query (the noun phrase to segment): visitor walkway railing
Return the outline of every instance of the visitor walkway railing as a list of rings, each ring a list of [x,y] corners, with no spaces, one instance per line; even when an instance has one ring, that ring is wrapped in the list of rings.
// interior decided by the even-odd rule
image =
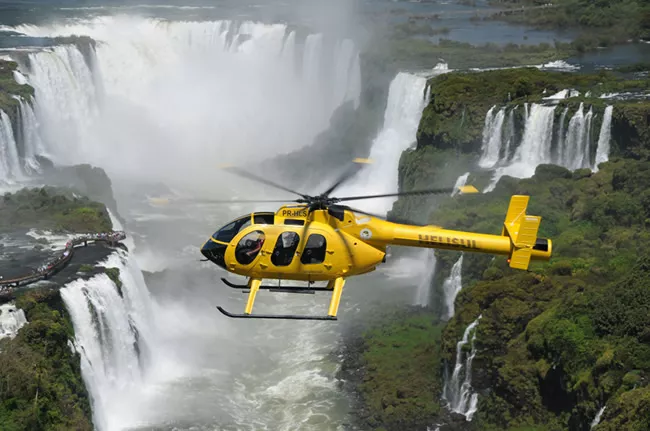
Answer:
[[[12,287],[17,287],[33,283],[48,278],[65,267],[71,261],[76,246],[82,245],[87,246],[88,242],[106,242],[113,246],[126,238],[126,234],[122,231],[113,231],[106,233],[92,233],[79,236],[74,238],[67,242],[65,248],[60,254],[49,260],[28,274],[10,279],[4,279],[0,278],[0,293],[4,293]]]

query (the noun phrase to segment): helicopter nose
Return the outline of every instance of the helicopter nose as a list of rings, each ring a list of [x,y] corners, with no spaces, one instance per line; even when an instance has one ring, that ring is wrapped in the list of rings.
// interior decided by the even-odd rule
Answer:
[[[216,264],[224,269],[226,268],[225,263],[224,257],[227,245],[214,242],[210,238],[201,249],[201,253],[208,259],[212,262]]]

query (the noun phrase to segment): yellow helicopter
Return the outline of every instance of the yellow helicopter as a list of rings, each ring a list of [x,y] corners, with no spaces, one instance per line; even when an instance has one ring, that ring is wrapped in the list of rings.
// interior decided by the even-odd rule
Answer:
[[[531,260],[550,260],[553,245],[550,239],[536,237],[542,217],[526,215],[529,196],[512,195],[500,235],[447,230],[437,226],[426,226],[388,221],[384,217],[339,204],[345,201],[396,196],[460,193],[478,193],[473,186],[414,191],[397,193],[336,198],[329,195],[358,169],[348,170],[328,189],[317,197],[299,193],[237,168],[226,168],[233,173],[299,195],[299,198],[273,212],[254,212],[235,219],[214,233],[202,246],[201,253],[210,261],[229,272],[248,277],[248,285],[236,285],[223,278],[225,284],[249,294],[243,315],[232,313],[218,306],[218,310],[228,317],[309,320],[337,320],[337,313],[346,278],[371,272],[380,264],[386,261],[386,246],[393,245],[433,248],[495,254],[508,256],[509,267],[526,270]],[[259,289],[277,292],[306,293],[332,291],[327,315],[314,316],[300,315],[252,314],[253,305]],[[281,280],[307,281],[307,287],[281,287]],[[252,200],[238,201],[226,200],[221,203],[248,202],[288,202],[273,200]],[[264,279],[278,280],[278,287],[262,285]],[[312,283],[327,281],[327,287],[310,287]],[[364,159],[355,159],[354,167],[369,163]]]

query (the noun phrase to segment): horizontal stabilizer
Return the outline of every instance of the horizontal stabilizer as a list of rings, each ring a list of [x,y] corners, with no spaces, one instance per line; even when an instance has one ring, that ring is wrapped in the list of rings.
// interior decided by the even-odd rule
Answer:
[[[475,187],[471,185],[466,185],[458,188],[459,192],[463,194],[466,194],[479,193],[478,189]]]
[[[516,269],[527,270],[531,259],[531,248],[524,248],[523,249],[515,250],[511,255],[509,262],[510,267]]]
[[[519,248],[524,247],[528,247],[532,248],[535,244],[537,237],[538,230],[541,222],[541,218],[537,216],[532,216],[526,215],[524,219],[521,223],[517,237],[514,242],[515,242],[515,246]]]

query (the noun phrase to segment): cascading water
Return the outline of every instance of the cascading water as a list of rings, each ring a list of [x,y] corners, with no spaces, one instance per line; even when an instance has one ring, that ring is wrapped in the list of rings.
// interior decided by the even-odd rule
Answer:
[[[515,151],[514,155],[511,162],[505,166],[497,168],[491,182],[486,191],[491,191],[496,185],[501,176],[506,175],[518,177],[527,177],[533,175],[537,165],[550,161],[551,153],[554,107],[550,107],[533,103],[532,106],[526,109],[526,116],[525,129],[522,141]],[[503,144],[499,140],[498,145]]]
[[[426,77],[403,72],[399,72],[390,84],[387,106],[385,111],[383,127],[373,142],[369,157],[372,161],[371,165],[358,174],[352,181],[338,190],[337,194],[342,195],[396,193],[398,189],[398,165],[401,153],[407,149],[415,142],[417,130],[423,110],[429,101],[429,97]],[[384,198],[366,202],[360,202],[358,207],[364,210],[379,213],[386,213],[391,207],[396,198]]]
[[[505,108],[500,108],[496,114],[493,113],[497,106],[492,106],[486,115],[483,132],[482,147],[482,154],[478,165],[483,168],[493,167],[500,159],[500,153],[502,141],[502,129],[505,117]]]
[[[505,142],[505,147],[501,161],[501,163],[508,163],[511,158],[511,148],[514,146],[516,138],[515,131],[515,125],[514,114],[518,107],[517,106],[508,113],[508,117],[506,123],[506,128],[504,136]]]
[[[4,111],[0,110],[0,182],[11,182],[18,179],[22,176],[22,171],[20,167],[19,155],[16,141],[14,135],[10,118]]]
[[[476,338],[476,334],[475,330],[482,316],[480,316],[466,328],[462,340],[457,343],[456,361],[453,373],[450,379],[445,379],[442,398],[448,403],[448,408],[452,411],[464,415],[467,421],[471,421],[473,416],[477,409],[478,399],[478,394],[472,392],[471,379],[471,368],[472,362],[476,354],[474,343]],[[463,346],[468,343],[470,334],[472,335],[471,344],[471,350],[464,362],[463,360]]]
[[[606,408],[606,406],[602,406],[597,413],[590,425],[590,429],[592,429],[596,427],[600,422]]]
[[[23,327],[27,322],[25,314],[22,309],[17,309],[14,304],[4,304],[0,306],[0,339],[5,338],[14,338],[17,334],[19,329]]]
[[[470,172],[466,172],[458,177],[455,183],[454,188],[454,189],[451,194],[452,197],[459,193],[461,187],[465,186],[468,178],[470,174]]]
[[[610,150],[611,128],[611,124],[613,109],[613,105],[609,105],[605,108],[603,120],[599,134],[596,153],[595,162],[593,168],[594,172],[598,169],[598,165],[608,160]]]
[[[140,272],[129,253],[119,250],[98,265],[110,268],[119,268],[121,289],[105,274],[99,274],[88,280],[78,279],[61,288],[61,296],[71,316],[75,331],[75,348],[80,353],[82,374],[92,399],[94,422],[100,431],[119,430],[132,423],[137,416],[137,400],[145,378],[145,370],[149,369],[152,361],[151,347],[155,344],[151,308],[152,301]]]
[[[559,164],[563,163],[563,155],[562,153],[565,146],[565,121],[569,108],[565,107],[560,116],[559,126],[558,130],[557,139],[557,145],[558,151],[556,151],[553,158],[553,162]]]
[[[493,106],[486,115],[483,137],[483,152],[478,164],[483,168],[495,168],[492,180],[484,192],[492,191],[500,178],[505,175],[521,178],[532,176],[539,164],[554,163],[572,170],[580,168],[592,168],[593,146],[597,145],[595,158],[604,161],[608,158],[612,109],[609,105],[605,111],[597,144],[593,142],[592,127],[595,116],[592,106],[586,113],[583,102],[571,117],[567,126],[566,119],[570,108],[565,107],[560,115],[559,124],[555,125],[554,120],[556,105],[530,104],[525,103],[524,108],[525,125],[521,142],[517,146],[511,159],[509,158],[515,137],[514,126],[514,108],[507,113],[505,122],[500,119],[501,115],[493,114],[497,107]],[[573,93],[560,93],[547,99],[554,100]]]
[[[416,290],[414,305],[425,307],[429,305],[431,284],[435,275],[437,260],[434,249],[430,249],[426,250],[422,250],[418,259],[425,261],[426,271],[420,281]]]
[[[302,41],[284,25],[227,22],[165,22],[141,18],[109,17],[48,26],[17,26],[13,30],[31,36],[87,35],[98,41],[95,47],[67,45],[32,52],[16,57],[26,81],[35,87],[35,127],[40,127],[43,149],[34,144],[36,155],[45,150],[56,163],[89,163],[104,167],[112,178],[156,180],[201,182],[212,193],[228,190],[209,178],[220,161],[245,165],[250,156],[265,157],[302,147],[327,126],[332,113],[343,101],[358,107],[360,92],[359,56],[351,41],[330,41],[326,35],[309,35]],[[98,276],[69,284],[61,291],[75,323],[76,347],[81,353],[83,375],[91,394],[96,422],[102,431],[166,426],[180,428],[294,429],[319,423],[340,421],[347,405],[335,388],[332,362],[326,359],[331,347],[332,326],[306,325],[297,328],[293,322],[274,322],[256,329],[222,318],[214,309],[215,303],[238,306],[240,298],[227,289],[215,289],[213,268],[191,267],[168,274],[176,294],[169,301],[157,291],[152,299],[133,259],[131,245],[129,253],[116,252],[102,265],[120,268],[123,298],[108,277]],[[427,100],[426,77],[402,73],[391,92],[398,99],[388,103],[384,127],[372,147],[382,143],[371,157],[378,166],[382,157],[396,164],[375,173],[378,181],[388,172],[398,172],[393,145],[405,149],[414,142],[419,119]],[[274,312],[296,313],[302,304],[281,296],[258,298],[259,308],[272,306]],[[321,302],[310,305],[312,313],[322,313]],[[397,176],[385,186],[396,191]],[[184,219],[182,228],[197,228]],[[447,67],[436,67],[435,73],[445,73]],[[215,219],[213,212],[208,216],[211,229]],[[205,215],[192,213],[192,221]]]
[[[593,111],[591,107],[585,115],[584,110],[584,105],[582,102],[578,109],[569,122],[566,139],[564,141],[564,148],[560,148],[560,152],[563,156],[561,162],[562,165],[572,170],[591,166],[590,158],[591,123],[593,116]]]
[[[19,128],[21,135],[20,143],[22,141],[24,165],[25,173],[30,174],[36,173],[40,170],[40,166],[36,158],[37,155],[47,155],[40,135],[39,125],[32,107],[34,101],[28,102],[21,98],[19,98],[20,109],[19,110],[20,117]]]
[[[454,303],[456,297],[462,288],[462,271],[463,253],[452,267],[449,276],[443,283],[443,287],[444,299],[446,307],[446,313],[444,317],[447,321],[454,316]]]
[[[332,113],[342,102],[349,101],[358,107],[361,87],[358,52],[350,40],[330,42],[324,35],[314,34],[299,42],[286,25],[244,22],[239,25],[229,21],[175,22],[120,16],[44,26],[21,25],[11,29],[28,36],[47,37],[75,35],[88,36],[98,41],[96,46],[81,50],[76,45],[64,45],[29,53],[27,62],[19,67],[36,91],[36,116],[43,129],[44,147],[55,161],[61,163],[90,163],[125,177],[144,179],[158,178],[187,183],[186,169],[201,173],[201,183],[208,183],[219,161],[245,165],[251,154],[262,153],[267,156],[294,150],[310,143],[316,135],[327,127]]]

